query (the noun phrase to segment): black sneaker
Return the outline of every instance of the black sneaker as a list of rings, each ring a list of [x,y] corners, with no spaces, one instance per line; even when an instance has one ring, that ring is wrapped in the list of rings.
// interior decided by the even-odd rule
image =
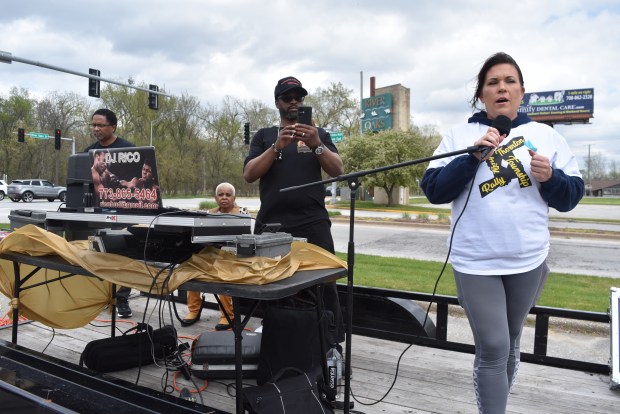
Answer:
[[[117,296],[116,305],[116,309],[118,317],[123,318],[129,318],[132,316],[132,312],[130,307],[128,303],[128,299],[123,296]]]

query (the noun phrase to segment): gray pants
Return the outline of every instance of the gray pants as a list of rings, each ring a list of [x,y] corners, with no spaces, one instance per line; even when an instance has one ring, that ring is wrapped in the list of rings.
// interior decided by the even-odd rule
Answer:
[[[529,311],[535,304],[541,293],[549,271],[544,261],[538,268],[525,273],[496,276],[483,276],[466,274],[454,271],[459,302],[465,311],[472,331],[475,343],[475,355],[473,373],[474,387],[480,414],[501,414],[505,413],[509,393],[517,372],[520,359],[519,341],[524,323]]]

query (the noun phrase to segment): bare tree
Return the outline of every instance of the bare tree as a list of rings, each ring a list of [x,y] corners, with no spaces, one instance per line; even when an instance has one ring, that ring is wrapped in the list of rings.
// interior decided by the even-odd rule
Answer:
[[[358,101],[352,97],[353,91],[345,88],[341,83],[331,83],[327,89],[318,88],[314,91],[310,93],[306,99],[305,104],[313,107],[313,117],[317,125],[326,129],[342,132],[347,136],[353,135],[359,132],[359,124],[360,106]]]
[[[584,161],[583,165],[587,167],[581,171],[583,176],[585,180],[600,180],[606,178],[606,157],[602,153],[598,153],[591,154],[590,157],[584,157]]]
[[[616,161],[615,160],[611,160],[608,165],[608,173],[607,175],[609,179],[616,180],[620,179],[620,169]]]

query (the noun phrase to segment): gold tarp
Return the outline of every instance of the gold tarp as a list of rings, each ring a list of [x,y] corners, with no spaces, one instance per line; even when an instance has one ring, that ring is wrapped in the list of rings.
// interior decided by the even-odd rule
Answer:
[[[72,265],[79,266],[102,279],[83,276],[75,276],[21,291],[19,301],[12,299],[11,304],[18,307],[20,314],[51,327],[71,329],[83,326],[95,318],[112,300],[112,283],[133,288],[145,292],[161,293],[166,279],[166,292],[172,292],[188,280],[262,285],[290,277],[297,271],[336,268],[346,268],[347,263],[321,248],[310,243],[292,242],[291,253],[279,260],[266,257],[240,258],[229,252],[212,247],[206,247],[176,268],[169,277],[168,270],[158,276],[159,269],[147,265],[143,262],[115,254],[94,252],[88,250],[86,241],[69,242],[57,235],[31,224],[22,227],[5,237],[0,243],[0,254],[10,252],[35,256],[58,255]],[[14,286],[13,262],[0,259],[0,291],[9,298],[13,298]],[[42,269],[28,280],[27,286],[57,278],[64,273],[47,269]],[[33,266],[20,264],[20,274],[22,278],[34,270]]]

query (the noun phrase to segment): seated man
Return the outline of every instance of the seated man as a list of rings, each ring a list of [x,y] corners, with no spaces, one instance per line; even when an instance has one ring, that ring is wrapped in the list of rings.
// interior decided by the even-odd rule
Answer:
[[[218,185],[215,192],[215,200],[219,207],[208,210],[209,213],[222,214],[237,214],[241,212],[241,208],[235,204],[235,189],[233,185],[225,182]],[[187,291],[187,305],[189,311],[187,315],[181,322],[182,326],[188,326],[199,320],[202,309],[203,300],[199,292],[191,291]],[[226,312],[231,320],[234,319],[232,300],[231,296],[220,295],[219,297],[222,304],[220,308],[221,316],[219,321],[214,328],[218,331],[230,329],[230,326],[225,316],[224,312]]]

